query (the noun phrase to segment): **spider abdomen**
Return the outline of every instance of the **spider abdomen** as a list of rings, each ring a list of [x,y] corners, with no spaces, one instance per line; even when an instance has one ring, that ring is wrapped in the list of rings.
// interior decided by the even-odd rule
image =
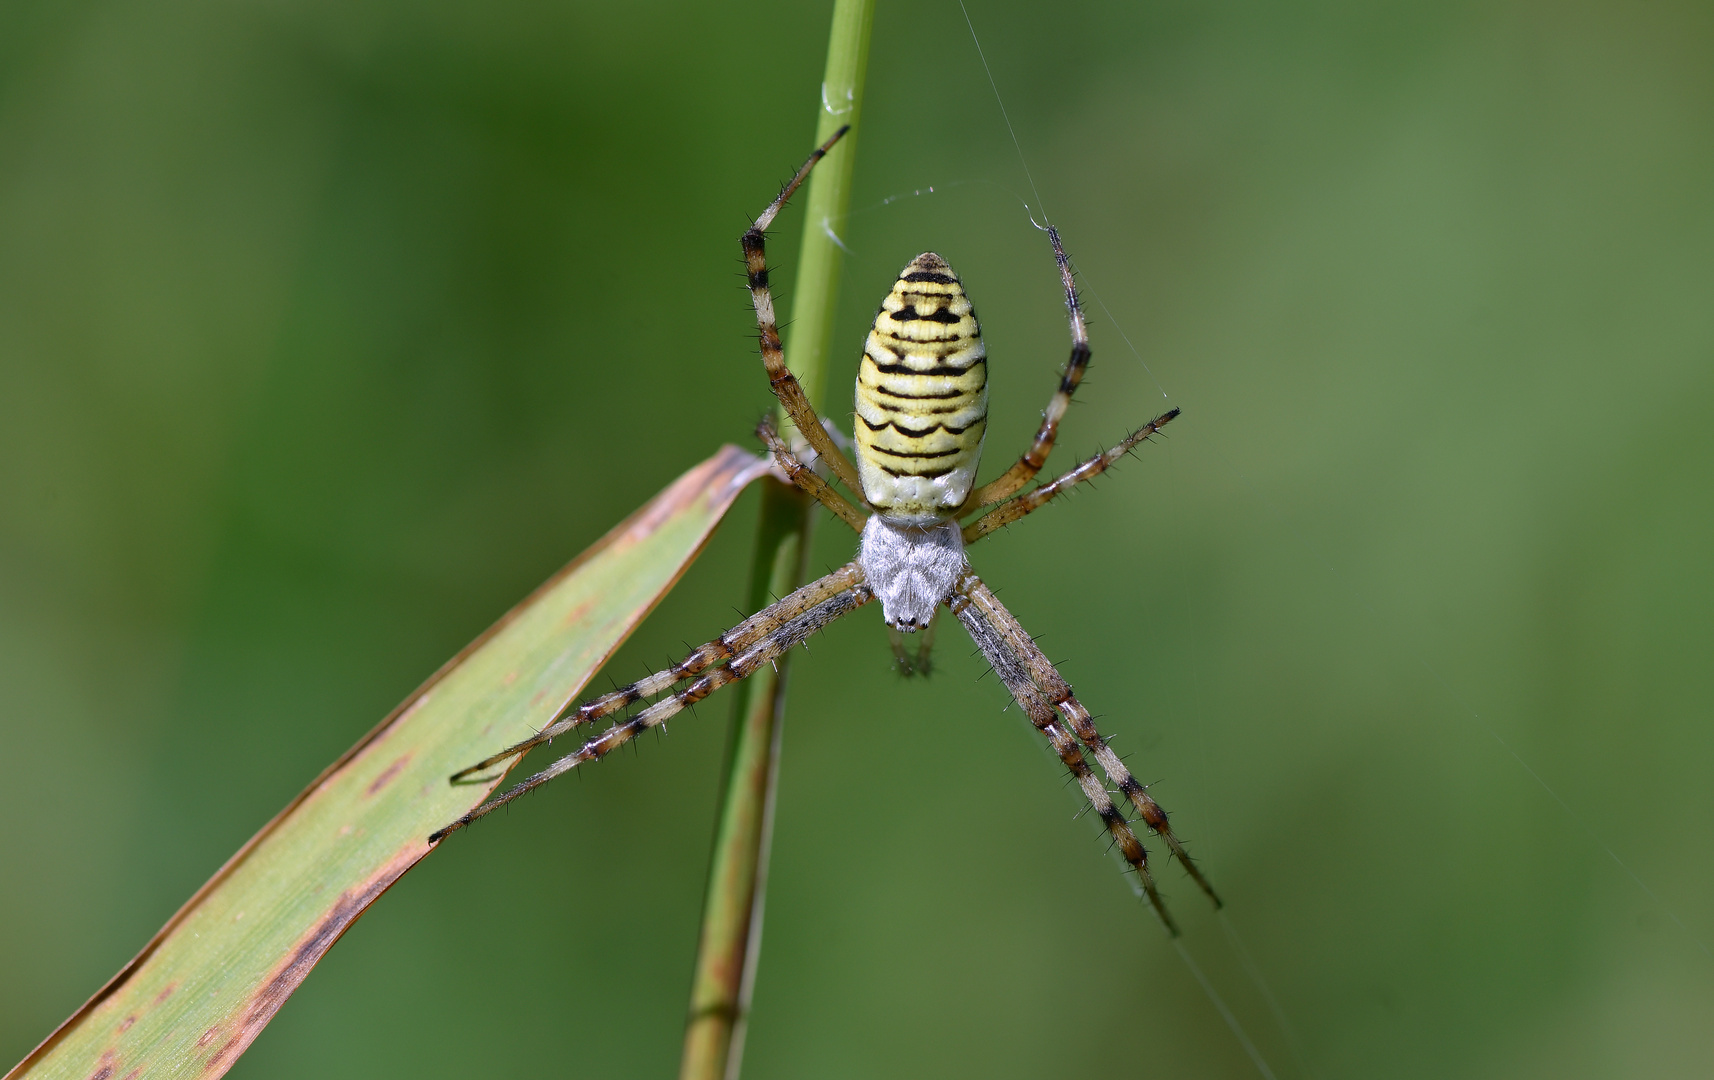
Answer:
[[[900,524],[923,525],[945,520],[968,496],[980,457],[987,416],[985,349],[973,308],[952,268],[934,252],[921,254],[905,267],[877,314],[867,338],[856,386],[855,442],[858,473],[867,502],[889,520]]]

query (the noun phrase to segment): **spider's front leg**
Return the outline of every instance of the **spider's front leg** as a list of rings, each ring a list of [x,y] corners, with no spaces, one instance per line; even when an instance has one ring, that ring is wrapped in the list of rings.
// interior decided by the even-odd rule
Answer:
[[[454,775],[453,781],[522,753],[575,727],[613,713],[694,675],[698,677],[688,687],[658,701],[592,739],[571,754],[432,834],[428,840],[435,842],[583,762],[601,759],[645,730],[658,725],[727,684],[743,679],[834,621],[874,598],[861,568],[853,562],[797,590],[715,640],[692,651],[685,662],[587,703],[532,737]]]
[[[1162,838],[1217,909],[1222,902],[1172,830],[1166,814],[1107,743],[1086,708],[1075,698],[1069,685],[1008,610],[974,573],[965,573],[947,602],[1007,687],[1038,728],[1049,737],[1119,845],[1121,851],[1138,872],[1146,893],[1169,928],[1177,932],[1159,897],[1146,866],[1147,855],[1101,783],[1080,774],[1046,723],[1057,722],[1056,710],[1064,716],[1079,742],[1093,755],[1107,777],[1122,791],[1147,826]]]
[[[1075,738],[1060,722],[1053,705],[1031,679],[1020,658],[1016,655],[1007,636],[970,597],[973,589],[985,589],[973,573],[967,573],[947,602],[1037,730],[1043,734],[1079,786],[1092,808],[1096,811],[1125,860],[1136,873],[1144,893],[1172,936],[1180,934],[1160,895],[1148,863],[1148,853],[1100,780],[1092,773]]]
[[[714,640],[694,648],[680,663],[560,713],[537,733],[451,775],[451,782],[458,782],[555,739],[575,729],[619,712],[631,705],[662,694],[676,685],[744,652],[777,631],[783,622],[851,587],[862,578],[846,573],[847,567],[808,584],[777,603],[753,615]]]
[[[1145,824],[1163,840],[1217,909],[1223,903],[1171,829],[1167,815],[1101,735],[1090,713],[1075,697],[1070,686],[994,593],[972,573],[959,582],[959,594],[968,604],[960,618],[968,626],[978,621],[985,632],[999,639],[1021,667],[1027,679],[1065,718],[1078,738],[1136,810]]]

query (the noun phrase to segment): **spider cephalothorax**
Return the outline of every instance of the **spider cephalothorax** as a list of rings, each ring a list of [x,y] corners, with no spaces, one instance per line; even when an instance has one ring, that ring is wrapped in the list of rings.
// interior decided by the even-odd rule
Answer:
[[[1071,355],[1030,447],[1005,473],[983,486],[974,486],[987,422],[986,352],[973,308],[952,268],[937,253],[923,253],[908,263],[886,297],[868,334],[856,383],[854,465],[837,446],[784,361],[764,257],[766,228],[845,128],[816,151],[742,238],[764,365],[774,392],[805,447],[789,447],[769,420],[757,429],[782,474],[861,535],[856,559],[760,611],[672,667],[567,710],[537,734],[455,774],[454,782],[650,698],[659,699],[588,740],[572,753],[432,835],[432,842],[584,762],[598,759],[729,683],[745,678],[835,620],[879,598],[901,671],[926,671],[930,634],[912,656],[901,635],[930,630],[942,605],[953,612],[1035,727],[1044,735],[1104,824],[1161,918],[1175,932],[1131,823],[1086,761],[1087,752],[1151,831],[1161,837],[1211,899],[1220,902],[1172,832],[1165,814],[1112,749],[1052,663],[970,567],[964,548],[1106,469],[1178,415],[1174,408],[1058,478],[1023,492],[1044,466],[1090,356],[1087,331],[1060,236],[1051,225],[1046,229],[1061,276],[1072,335]],[[861,510],[804,461],[809,451],[863,505]]]

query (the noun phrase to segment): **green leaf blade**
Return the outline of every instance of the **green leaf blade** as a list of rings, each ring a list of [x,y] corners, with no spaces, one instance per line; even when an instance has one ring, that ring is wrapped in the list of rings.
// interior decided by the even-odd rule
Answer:
[[[449,662],[246,843],[184,906],[124,969],[6,1076],[16,1078],[218,1077],[228,1070],[332,945],[379,896],[431,850],[427,835],[480,803],[503,778],[503,771],[471,784],[448,784],[450,773],[537,729],[575,695],[690,565],[739,493],[764,470],[758,457],[729,445],[685,474],[534,592]]]

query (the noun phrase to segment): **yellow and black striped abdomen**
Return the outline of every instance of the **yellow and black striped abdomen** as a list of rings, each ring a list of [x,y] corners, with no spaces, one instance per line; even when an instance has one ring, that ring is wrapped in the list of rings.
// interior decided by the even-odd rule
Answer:
[[[945,520],[964,500],[972,487],[986,429],[987,405],[985,350],[973,308],[949,265],[934,253],[923,253],[906,266],[879,311],[868,336],[856,386],[855,438],[857,466],[865,500],[885,518],[899,524],[923,525]]]

